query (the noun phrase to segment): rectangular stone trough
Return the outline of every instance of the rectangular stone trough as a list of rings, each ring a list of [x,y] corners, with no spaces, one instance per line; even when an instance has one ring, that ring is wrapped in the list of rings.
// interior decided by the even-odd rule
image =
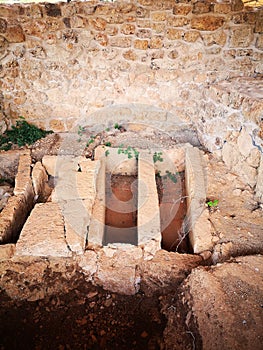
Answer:
[[[34,192],[31,177],[31,158],[29,150],[21,152],[17,151],[9,151],[0,155],[1,165],[1,177],[6,177],[15,176],[15,182],[14,195],[9,198],[6,205],[0,213],[0,244],[13,243],[16,241],[29,213],[33,206],[34,196]]]
[[[162,248],[162,239],[160,209],[156,183],[156,173],[163,172],[168,169],[180,171],[185,171],[186,181],[187,212],[185,222],[187,222],[187,230],[186,234],[189,235],[191,250],[195,253],[199,253],[210,248],[211,237],[209,223],[205,208],[206,194],[205,185],[204,166],[202,158],[202,153],[198,149],[188,145],[187,147],[165,151],[165,156],[162,162],[154,162],[153,157],[153,151],[143,150],[139,151],[138,160],[134,156],[129,159],[126,154],[122,153],[117,148],[97,147],[95,155],[95,159],[100,160],[101,164],[100,170],[98,174],[96,188],[97,192],[88,233],[87,241],[88,247],[92,249],[101,247],[108,244],[105,241],[105,219],[107,222],[107,197],[106,199],[107,186],[106,182],[112,177],[116,175],[125,176],[136,176],[137,195],[136,193],[137,208],[136,229],[137,233],[136,244],[144,249],[145,253],[153,254]],[[121,238],[109,243],[117,246],[123,243]],[[119,228],[120,234],[126,234],[124,229]],[[135,231],[131,231],[133,236]]]
[[[19,236],[16,246],[16,255],[49,256],[69,257],[75,254],[83,254],[86,249],[99,249],[107,245],[119,246],[124,244],[128,247],[136,245],[143,249],[146,258],[154,255],[158,250],[162,249],[162,212],[160,208],[159,195],[156,183],[157,174],[177,171],[185,173],[187,208],[185,222],[187,222],[186,233],[190,240],[191,252],[198,253],[211,249],[211,230],[208,214],[208,210],[205,206],[206,197],[205,178],[205,165],[201,151],[189,145],[170,150],[162,151],[163,159],[155,160],[153,155],[154,150],[140,150],[130,156],[116,148],[98,147],[95,153],[95,160],[71,156],[44,156],[41,162],[36,163],[31,172],[31,158],[29,153],[21,154],[16,178],[15,195],[6,208],[2,212],[0,218],[2,243],[8,243],[14,228]],[[47,202],[36,203],[37,198],[42,196],[48,177],[52,177],[55,184],[53,191]],[[107,192],[111,192],[111,199],[119,195],[121,187],[128,192],[129,199],[121,200],[109,212]],[[124,187],[120,180],[126,176],[132,179],[130,189],[124,180]],[[114,224],[116,211],[122,214],[120,221],[115,228]],[[114,177],[115,185],[114,189],[105,180]],[[125,210],[127,203],[132,205],[131,215]],[[132,238],[126,236],[130,230]],[[31,209],[32,210],[27,220],[26,219]],[[132,223],[127,222],[132,218]]]

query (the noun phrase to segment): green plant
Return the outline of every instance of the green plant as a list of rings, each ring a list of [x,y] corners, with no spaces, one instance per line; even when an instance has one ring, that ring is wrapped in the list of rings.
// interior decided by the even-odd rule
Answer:
[[[119,130],[123,127],[117,123],[114,124],[114,129],[117,129]]]
[[[157,161],[162,162],[163,160],[162,156],[162,152],[154,152],[153,156],[153,160],[155,164]]]
[[[209,208],[213,208],[218,206],[219,200],[217,199],[213,200],[210,200],[206,202],[206,203]]]
[[[89,140],[88,141],[86,145],[87,147],[91,144],[94,143],[95,139],[96,138],[92,135],[91,135]]]
[[[177,183],[177,177],[178,173],[173,174],[173,173],[167,170],[166,169],[166,173],[165,177],[169,178],[173,183]]]
[[[108,132],[110,131],[110,128],[106,128],[105,131]]]
[[[107,150],[106,149],[105,154],[106,158],[110,153],[109,150]]]
[[[118,154],[126,154],[128,158],[128,159],[132,159],[133,157],[134,156],[136,160],[138,160],[139,154],[139,152],[134,148],[130,146],[129,146],[125,149],[124,147],[123,149],[123,144],[121,144],[118,149]]]
[[[15,144],[21,147],[27,145],[31,145],[38,140],[44,137],[48,134],[53,133],[53,131],[49,131],[43,130],[39,128],[34,125],[28,123],[23,117],[19,117],[19,120],[16,121],[16,125],[11,127],[11,130],[7,130],[3,135],[0,135],[0,150],[7,150],[11,149],[12,145]]]
[[[108,141],[104,143],[104,145],[110,147],[111,146],[111,142]]]
[[[78,128],[78,132],[77,132],[79,136],[78,141],[79,143],[81,140],[82,135],[83,137],[83,133],[85,130],[85,128],[79,125]]]

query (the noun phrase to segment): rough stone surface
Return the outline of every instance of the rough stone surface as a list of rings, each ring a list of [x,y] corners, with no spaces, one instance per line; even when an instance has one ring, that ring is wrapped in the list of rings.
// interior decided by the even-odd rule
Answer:
[[[30,153],[29,151],[22,154],[20,155],[17,173],[15,179],[15,183],[14,194],[17,195],[24,195],[29,202],[32,202],[34,195],[31,177],[31,164],[32,160],[31,159]]]
[[[206,350],[211,349],[261,349],[263,340],[262,335],[262,310],[261,299],[263,291],[262,273],[263,261],[262,255],[254,256],[239,257],[232,262],[213,267],[209,269],[203,268],[199,268],[192,271],[185,284],[184,301],[188,303],[189,315],[187,319],[189,326],[191,317],[195,320],[202,339],[202,349]]]
[[[44,198],[45,196],[50,194],[51,191],[49,190],[48,192],[48,176],[45,169],[42,164],[41,162],[37,162],[34,166],[32,172],[32,180],[34,192],[36,196],[40,199]]]
[[[155,178],[155,170],[152,155],[147,152],[140,152],[138,164],[138,216],[137,220],[138,230],[138,242],[139,246],[147,246],[147,243],[154,239],[157,243],[153,252],[148,252],[154,254],[157,250],[161,248],[161,231],[160,218],[158,197]]]
[[[249,78],[259,85],[262,71],[262,11],[244,7],[242,1],[223,2],[195,1],[176,3],[169,1],[157,5],[154,1],[139,2],[126,0],[122,2],[104,2],[64,4],[56,5],[56,9],[47,10],[44,4],[39,4],[36,11],[34,4],[13,4],[12,8],[6,5],[1,5],[0,54],[2,58],[1,87],[3,98],[0,125],[13,124],[20,115],[39,126],[61,132],[71,130],[79,124],[83,126],[106,125],[135,117],[126,116],[121,106],[134,104],[154,106],[171,113],[173,125],[178,117],[184,121],[193,123],[200,133],[200,138],[210,151],[223,144],[228,129],[240,130],[240,123],[247,120],[259,125],[260,100],[255,97],[242,101],[233,119],[233,108],[226,109],[216,104],[211,110],[205,94],[206,90],[212,89],[214,84],[227,80],[235,92],[230,96],[230,101],[236,102],[236,96],[242,89],[242,84],[232,83],[231,79],[238,77]],[[171,132],[170,126],[152,114],[147,119],[142,111],[136,116],[137,120],[151,124],[155,119],[159,119],[159,127]],[[104,117],[105,123],[100,119],[107,107],[111,111]],[[83,119],[87,120],[86,124],[79,123]]]
[[[1,244],[8,243],[16,241],[26,219],[28,214],[32,208],[32,204],[29,203],[23,194],[19,195],[10,197],[6,205],[2,211],[0,215],[0,240]]]
[[[200,256],[189,255],[185,254],[171,253],[163,250],[159,250],[155,255],[152,260],[144,261],[139,264],[139,271],[141,278],[141,289],[145,294],[149,296],[161,290],[167,290],[167,292],[176,289],[185,278],[191,269],[197,266],[201,263],[202,259]]]
[[[218,207],[214,209],[210,208],[210,213],[209,220],[211,223],[212,242],[214,242],[213,255],[213,260],[215,263],[219,261],[224,261],[233,256],[262,253],[263,251],[262,239],[263,229],[263,219],[262,210],[254,196],[254,192],[242,179],[238,174],[234,174],[226,168],[226,166],[215,157],[210,157],[207,162],[207,200],[218,200]]]
[[[25,224],[22,230],[18,241],[16,245],[16,256],[44,256],[67,257],[72,255],[67,245],[64,234],[64,222],[60,206],[56,203],[45,203],[41,204],[36,204]]]
[[[15,249],[15,244],[7,244],[3,245],[0,245],[0,260],[6,260],[10,259],[14,255]]]
[[[206,195],[206,175],[205,173],[206,169],[205,160],[202,153],[198,148],[188,147],[186,151],[185,169],[186,175],[186,188],[188,208],[188,226],[190,242],[194,253],[200,253],[213,247],[211,232],[211,227],[207,210],[205,209]]]
[[[99,253],[98,268],[96,273],[94,277],[95,282],[100,285],[105,289],[106,289],[123,294],[131,295],[136,293],[139,289],[139,284],[140,280],[136,278],[136,266],[142,258],[142,252],[141,248],[137,247],[132,248],[128,246],[125,250],[125,244],[122,248],[118,250],[114,248],[106,247]],[[119,277],[121,273],[122,278]]]

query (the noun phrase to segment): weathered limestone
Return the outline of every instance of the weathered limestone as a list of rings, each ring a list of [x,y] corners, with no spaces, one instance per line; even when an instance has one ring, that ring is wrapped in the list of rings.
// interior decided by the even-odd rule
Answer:
[[[0,215],[0,244],[11,242],[15,242],[30,210],[31,210],[32,206],[27,200],[23,194],[10,197],[6,205],[2,211]]]
[[[263,203],[263,155],[261,155],[260,164],[260,166],[258,168],[258,174],[256,187],[255,192],[255,198],[262,203]]]
[[[202,259],[200,256],[188,255],[185,254],[171,253],[160,249],[150,261],[143,261],[139,264],[139,268],[141,289],[147,296],[150,296],[157,292],[161,290],[167,290],[167,292],[173,290],[184,280],[186,276],[192,268],[197,267],[201,263]]]
[[[142,258],[142,249],[138,247],[133,247],[132,249],[129,245],[126,249],[125,245],[121,248],[117,249],[115,248],[105,247],[99,252],[98,267],[97,271],[94,277],[95,284],[101,285],[104,289],[109,290],[123,294],[131,295],[136,293],[139,289],[139,285],[140,279],[136,275],[136,266]],[[121,273],[122,278],[119,277]]]
[[[13,254],[14,256],[15,248],[15,244],[6,244],[4,245],[0,245],[0,261],[4,260],[8,260],[8,259],[12,258]]]
[[[262,306],[260,302],[263,291],[262,273],[263,259],[261,255],[253,256],[240,257],[229,263],[225,263],[211,268],[212,269],[202,268],[194,269],[188,278],[184,286],[184,303],[187,303],[189,312],[188,321],[188,325],[190,325],[190,320],[194,320],[197,326],[202,339],[202,349],[206,350],[213,349],[217,350],[226,349],[260,349],[263,341],[262,332]]]
[[[147,252],[154,255],[156,251],[161,248],[161,241],[162,237],[161,234],[160,217],[158,197],[155,179],[155,171],[152,154],[148,152],[140,152],[138,163],[138,216],[137,220],[138,230],[138,245],[143,247],[146,253]]]
[[[206,199],[206,187],[205,164],[201,151],[196,148],[188,147],[186,150],[185,168],[186,184],[186,188],[188,208],[189,232],[190,230],[189,236],[191,245],[194,253],[200,253],[204,251],[212,249],[213,245],[211,231],[211,225],[209,219],[208,209],[205,207]]]
[[[16,249],[15,256],[45,256],[68,257],[72,254],[68,247],[65,239],[64,222],[61,209],[58,203],[46,203],[36,204],[22,230],[18,241],[16,245]]]
[[[34,194],[31,177],[31,160],[30,151],[28,151],[20,155],[19,162],[17,173],[15,178],[15,182],[14,195],[24,195],[28,203],[28,204],[32,204],[33,198],[34,198]]]
[[[51,192],[51,190],[48,185],[48,175],[46,171],[41,162],[37,162],[34,166],[32,172],[32,182],[35,195],[40,200],[42,200],[49,196]]]

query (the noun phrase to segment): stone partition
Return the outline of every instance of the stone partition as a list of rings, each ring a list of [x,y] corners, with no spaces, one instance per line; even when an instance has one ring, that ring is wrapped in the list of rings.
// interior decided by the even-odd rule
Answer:
[[[0,57],[1,61],[0,110],[0,130],[3,130],[21,115],[36,125],[59,132],[70,130],[81,121],[87,125],[110,123],[124,119],[129,111],[122,105],[154,106],[155,112],[151,114],[151,118],[137,110],[136,119],[148,123],[152,121],[161,122],[161,126],[168,129],[178,118],[185,123],[192,124],[196,127],[204,144],[212,151],[224,142],[228,127],[239,128],[240,123],[252,123],[255,130],[260,127],[259,115],[251,119],[249,113],[244,113],[244,109],[237,105],[238,113],[230,115],[224,111],[217,113],[217,105],[212,109],[207,91],[220,82],[244,76],[251,78],[262,75],[263,49],[263,9],[244,8],[242,0],[206,1],[172,1],[134,0],[129,1],[101,2],[93,1],[50,4],[46,3],[22,5],[0,5]],[[217,129],[219,136],[215,135],[213,128]],[[105,121],[105,108],[108,114]]]

